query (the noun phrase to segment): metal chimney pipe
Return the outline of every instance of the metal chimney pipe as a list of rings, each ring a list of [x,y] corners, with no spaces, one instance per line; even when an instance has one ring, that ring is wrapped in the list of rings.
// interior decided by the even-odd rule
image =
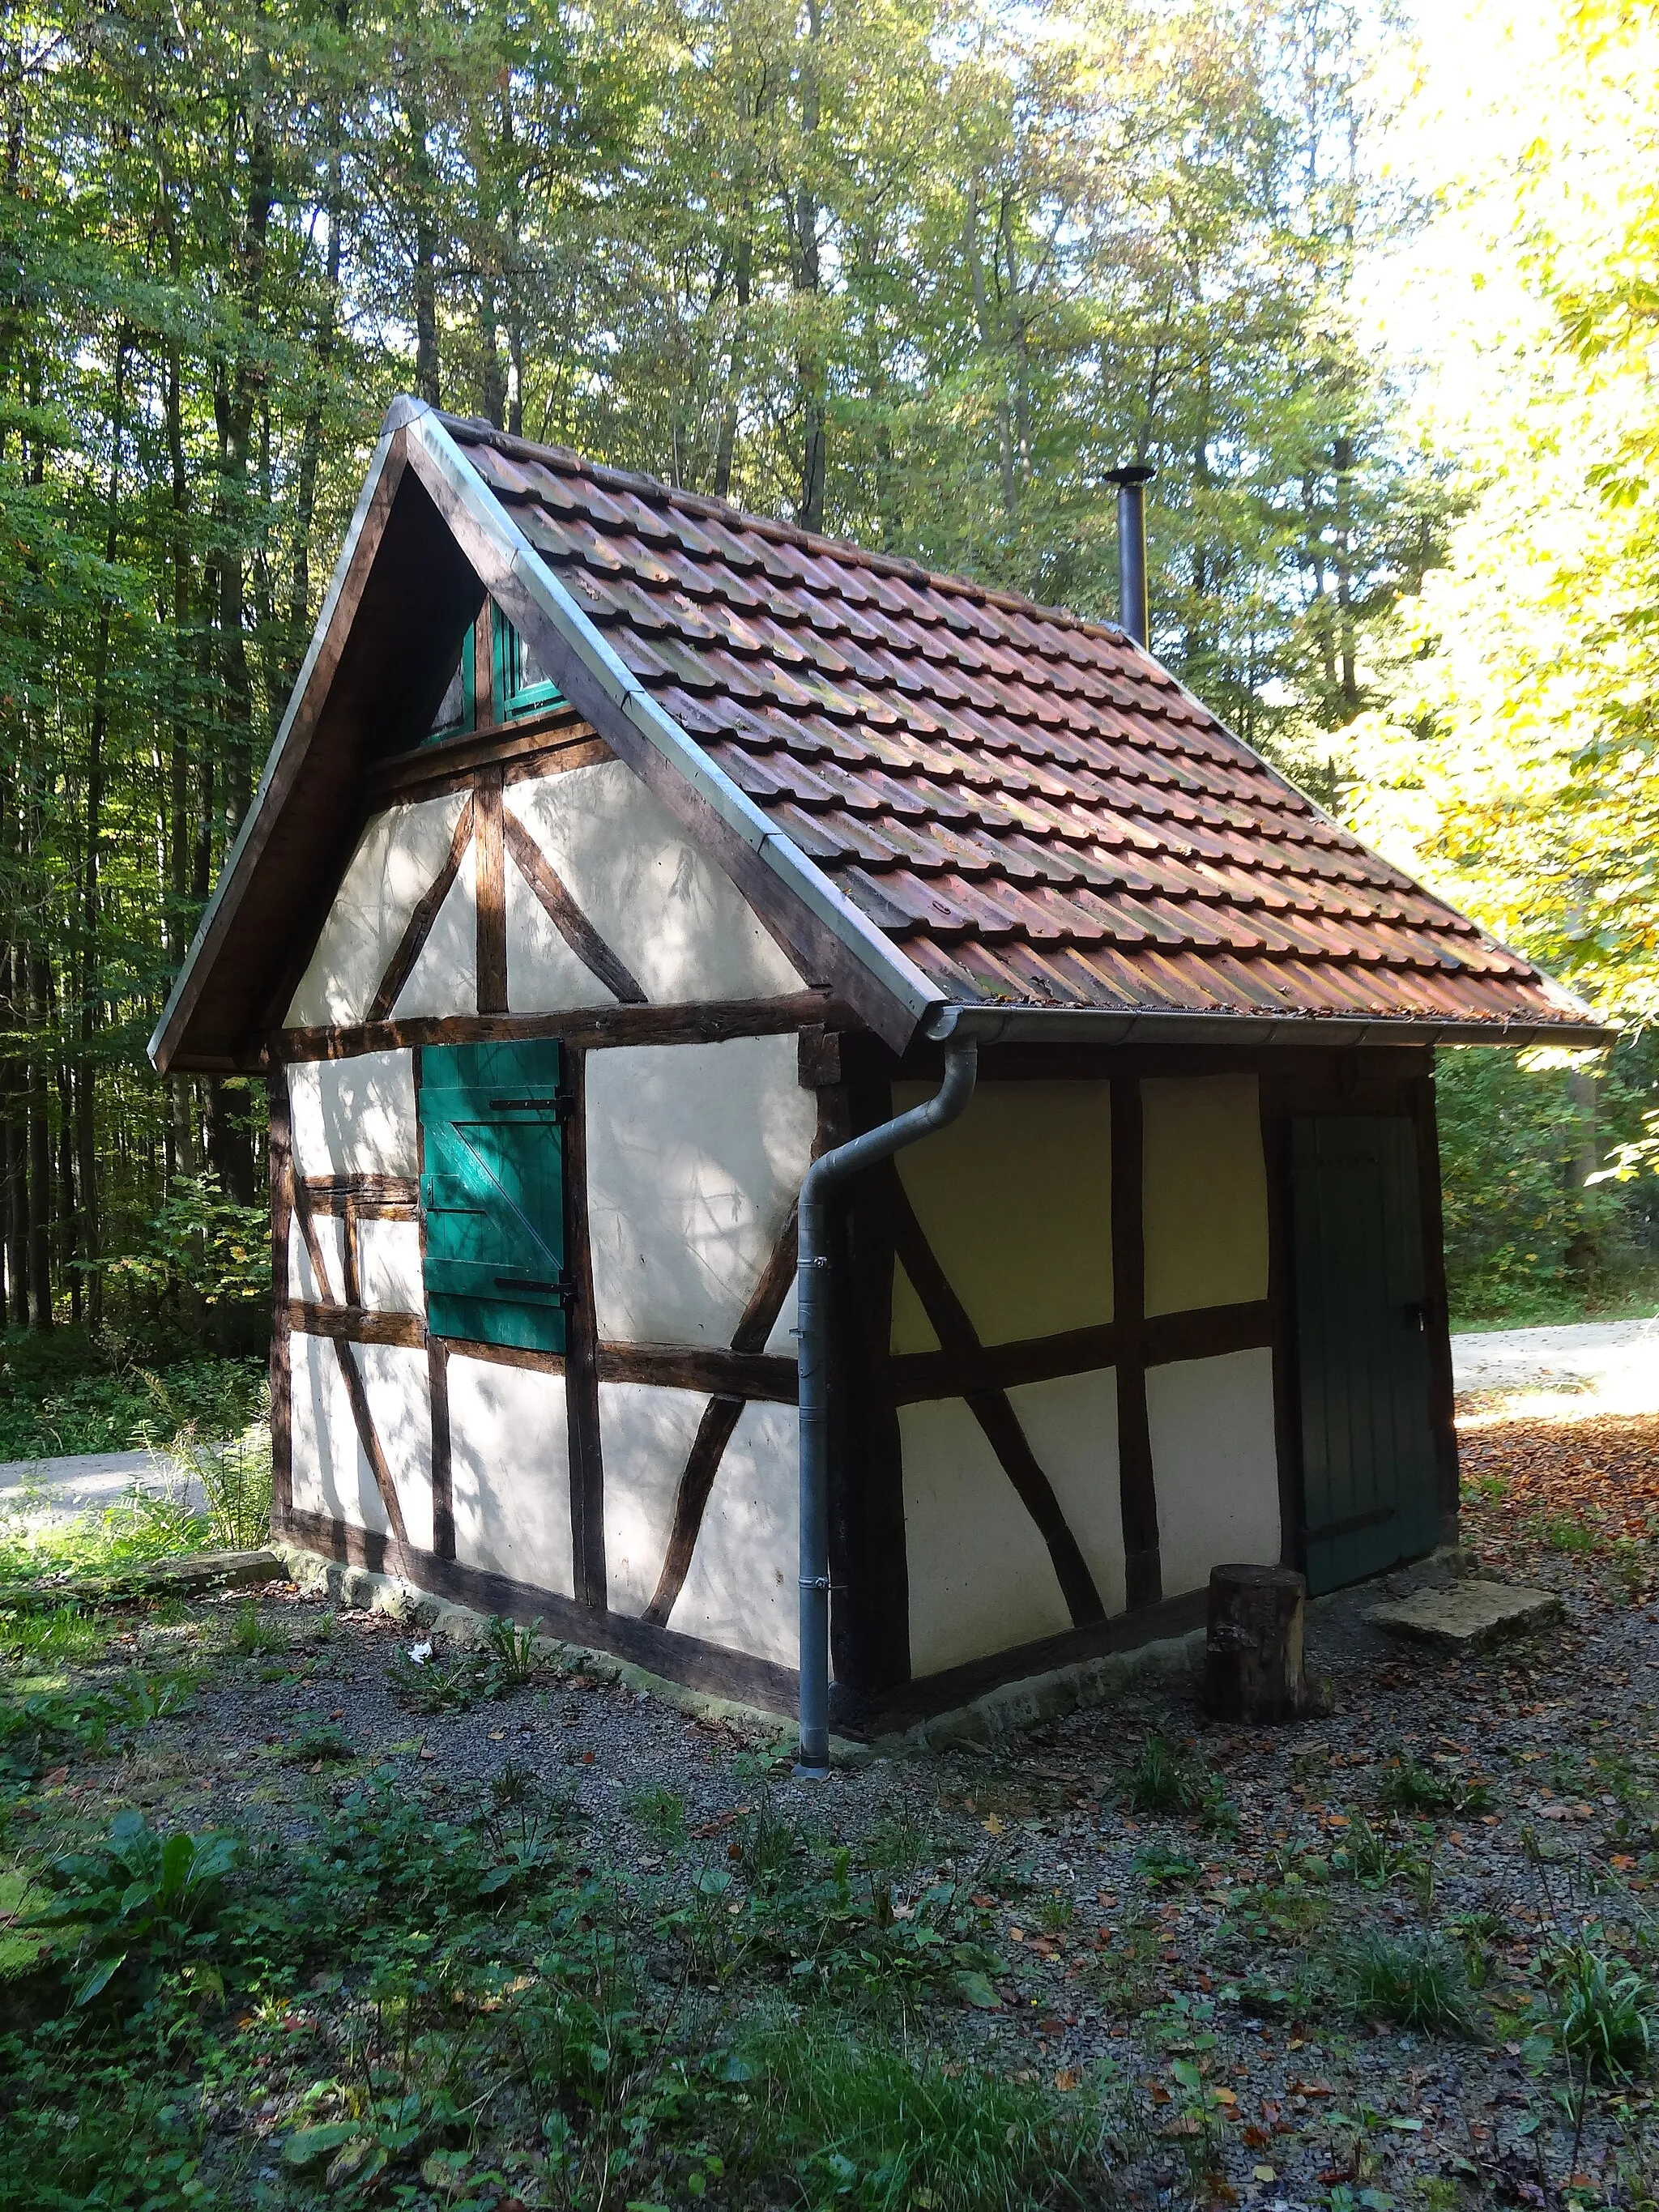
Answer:
[[[1107,473],[1105,481],[1117,488],[1118,547],[1121,623],[1127,634],[1144,648],[1148,644],[1149,627],[1143,487],[1155,477],[1156,471],[1145,464],[1127,465]]]

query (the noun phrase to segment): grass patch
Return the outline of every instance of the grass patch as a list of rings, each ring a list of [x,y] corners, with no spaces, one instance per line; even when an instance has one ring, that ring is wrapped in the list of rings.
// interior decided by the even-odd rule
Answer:
[[[1650,2071],[1653,2058],[1655,1992],[1644,1977],[1587,1941],[1564,1947],[1552,1961],[1549,1979],[1557,2012],[1559,2039],[1565,2053],[1582,2066],[1610,2080],[1622,2080]]]
[[[872,2212],[1002,2212],[1091,2200],[1105,2185],[1114,2158],[1100,2091],[1081,2088],[1066,2096],[1036,2083],[1012,2082],[964,2065],[913,2064],[896,2051],[871,2049],[847,2039],[829,2023],[810,2020],[744,2046],[739,2061],[751,2075],[750,2093],[760,2107],[758,2168],[782,2185],[792,2182],[807,2203],[841,2202]]]
[[[1392,2021],[1419,2032],[1470,2039],[1479,2033],[1476,2014],[1462,1955],[1437,1936],[1425,1935],[1395,1940],[1374,1930],[1359,1935],[1351,1944],[1340,1960],[1353,2008],[1361,2018]]]

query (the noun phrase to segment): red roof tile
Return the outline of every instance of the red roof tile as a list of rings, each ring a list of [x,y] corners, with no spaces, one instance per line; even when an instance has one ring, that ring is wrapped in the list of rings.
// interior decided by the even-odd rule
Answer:
[[[1331,823],[1117,629],[757,517],[447,418],[447,428],[628,667],[727,776],[950,998],[972,1004],[1573,1024],[1576,1009],[1559,988]]]

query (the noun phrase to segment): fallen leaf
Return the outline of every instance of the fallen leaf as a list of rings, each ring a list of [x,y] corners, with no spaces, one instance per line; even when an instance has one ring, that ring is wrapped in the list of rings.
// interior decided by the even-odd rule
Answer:
[[[994,1836],[998,1836],[1004,1832],[1004,1823],[995,1813],[988,1815],[981,1824],[985,1832]]]
[[[1276,2171],[1272,2166],[1265,2164],[1258,2164],[1252,2168],[1252,2178],[1258,2182],[1271,2183],[1276,2179]]]
[[[1079,2070],[1069,2068],[1063,2068],[1057,2070],[1054,2078],[1054,2088],[1063,2094],[1073,2092],[1081,2086],[1083,2076]]]

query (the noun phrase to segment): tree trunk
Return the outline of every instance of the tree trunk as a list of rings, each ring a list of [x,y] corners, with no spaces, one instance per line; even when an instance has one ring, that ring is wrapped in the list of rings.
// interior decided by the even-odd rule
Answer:
[[[31,1030],[28,1108],[30,1213],[28,1248],[28,1267],[31,1325],[38,1331],[49,1331],[53,1322],[52,1266],[52,1173],[49,1078],[48,1014],[44,956],[31,947],[27,962]]]
[[[1213,1717],[1264,1723],[1293,1717],[1306,1708],[1307,1696],[1303,1668],[1305,1577],[1280,1566],[1233,1565],[1213,1567],[1210,1577],[1204,1703]]]

